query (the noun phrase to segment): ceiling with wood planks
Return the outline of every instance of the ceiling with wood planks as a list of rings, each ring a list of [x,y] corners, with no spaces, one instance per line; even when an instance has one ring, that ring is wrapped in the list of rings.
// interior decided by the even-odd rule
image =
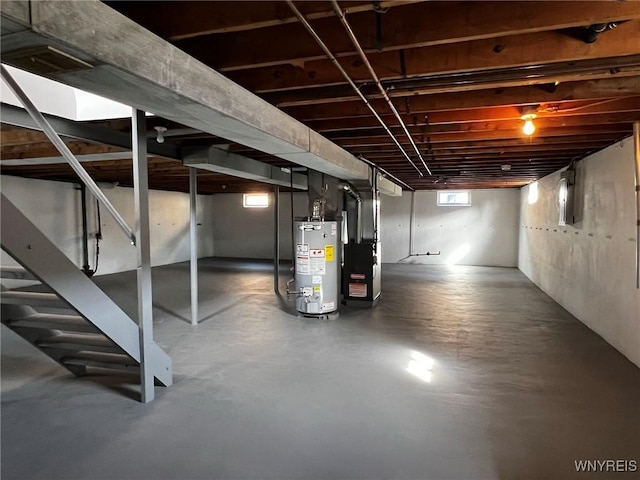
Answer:
[[[415,1],[339,2],[339,6],[386,93],[406,127],[404,131],[329,1],[293,2],[396,138],[398,146],[285,1],[176,1],[154,2],[110,1],[105,3],[356,155],[371,161],[414,189],[520,187],[631,135],[633,121],[640,121],[640,2],[591,1],[461,2]],[[57,155],[41,133],[2,124],[2,173],[71,180],[72,172],[63,164],[11,164],[8,160],[50,157]],[[166,142],[177,147],[217,145],[254,159],[281,166],[292,166],[285,161],[156,117],[149,120],[150,137],[156,126],[167,128]],[[69,145],[77,155],[116,153],[115,158],[83,163],[96,180],[131,185],[131,159],[118,157],[119,148],[71,140]],[[186,191],[188,187],[188,169],[175,160],[154,157],[150,164],[150,187]],[[198,174],[201,193],[255,191],[265,188],[261,184],[209,172]],[[534,113],[535,132],[530,136],[523,134],[523,114]],[[130,129],[128,120],[104,121],[101,125],[119,131]]]

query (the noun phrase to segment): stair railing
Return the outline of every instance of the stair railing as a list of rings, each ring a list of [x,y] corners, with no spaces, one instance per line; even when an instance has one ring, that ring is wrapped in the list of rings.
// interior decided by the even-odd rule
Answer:
[[[84,184],[113,217],[116,222],[124,232],[130,240],[133,246],[136,242],[136,238],[132,229],[94,181],[57,133],[33,103],[4,66],[0,65],[2,78],[23,105],[26,110],[40,128],[80,178]]]

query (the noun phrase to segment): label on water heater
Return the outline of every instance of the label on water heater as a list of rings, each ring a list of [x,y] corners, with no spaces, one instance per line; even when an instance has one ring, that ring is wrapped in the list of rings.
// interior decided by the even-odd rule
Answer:
[[[335,302],[331,301],[333,302],[324,302],[322,305],[322,311],[331,311],[335,310]]]
[[[324,257],[320,258],[309,258],[309,273],[313,275],[318,274],[323,276],[326,272],[326,263]]]
[[[319,285],[322,284],[322,276],[318,275],[314,275],[312,278],[312,283],[315,284]]]
[[[309,274],[310,272],[310,261],[309,257],[303,256],[297,256],[295,269],[296,267],[296,272],[300,274]]]
[[[328,261],[334,261],[334,246],[332,245],[325,245],[325,260]]]

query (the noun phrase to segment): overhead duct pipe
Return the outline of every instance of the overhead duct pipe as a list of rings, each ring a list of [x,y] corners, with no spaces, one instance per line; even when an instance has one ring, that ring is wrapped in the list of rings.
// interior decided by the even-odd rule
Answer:
[[[361,92],[335,57],[324,42],[319,36],[301,13],[295,6],[291,0],[287,0],[287,3],[294,13],[297,18],[312,36],[325,53],[330,60],[338,69],[352,88],[369,109],[381,125],[397,146],[404,156],[415,169],[421,177],[424,175],[411,159],[389,128],[367,99]]]
[[[362,201],[360,196],[353,186],[348,183],[344,182],[339,184],[340,189],[341,188],[355,199],[357,203],[356,234],[356,243],[361,245],[362,241]]]
[[[371,76],[383,97],[399,123],[410,142],[415,152],[429,175],[432,175],[432,173],[422,156],[409,131],[405,123],[386,92],[379,79],[348,22],[344,13],[340,8],[336,0],[332,0],[331,2],[334,9],[356,50],[369,71]]]

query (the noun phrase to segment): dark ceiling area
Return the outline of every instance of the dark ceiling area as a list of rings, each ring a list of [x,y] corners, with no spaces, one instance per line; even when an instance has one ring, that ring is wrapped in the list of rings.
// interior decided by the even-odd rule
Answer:
[[[640,2],[595,1],[459,2],[417,1],[339,2],[338,7],[330,1],[294,2],[295,10],[285,1],[177,1],[155,2],[108,1],[108,5],[359,157],[369,160],[414,189],[521,187],[632,134],[632,122],[640,120]],[[38,164],[35,159],[57,155],[42,133],[2,124],[2,173],[40,178],[73,179],[73,172],[63,164]],[[214,145],[276,166],[291,167],[286,161],[153,116],[148,122],[149,138],[155,138],[155,127],[165,128],[166,144],[176,147]],[[187,191],[189,170],[175,159],[152,157],[150,164],[150,187],[159,189]],[[265,188],[262,184],[204,171],[198,175],[201,193],[256,191]],[[82,163],[96,180],[131,185],[131,158]],[[69,139],[71,150],[78,155],[122,152],[117,147]],[[130,131],[128,119],[93,123],[121,132]],[[522,131],[528,114],[536,129],[530,136]],[[18,159],[34,159],[33,166],[6,162]],[[311,26],[317,38],[303,25],[300,16]]]

